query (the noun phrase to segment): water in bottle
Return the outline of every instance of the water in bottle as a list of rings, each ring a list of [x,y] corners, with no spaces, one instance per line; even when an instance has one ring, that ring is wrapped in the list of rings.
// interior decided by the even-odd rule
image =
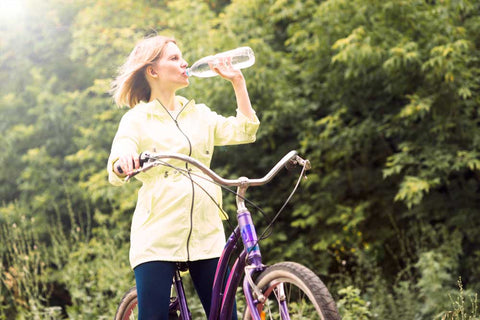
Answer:
[[[226,58],[231,61],[233,68],[237,69],[241,69],[246,68],[252,66],[255,62],[255,58],[253,50],[249,47],[241,47],[236,49],[217,54],[213,56],[208,56],[201,59],[195,62],[191,67],[187,69],[187,75],[206,78],[207,77],[212,77],[218,75],[215,71],[211,70],[209,63],[210,63],[214,66],[219,64],[222,58]]]

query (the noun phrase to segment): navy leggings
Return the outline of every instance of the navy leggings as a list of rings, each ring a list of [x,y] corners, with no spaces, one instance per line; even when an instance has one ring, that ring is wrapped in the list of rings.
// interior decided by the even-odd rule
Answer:
[[[138,298],[139,320],[167,320],[172,281],[176,267],[176,262],[152,261],[137,266],[134,269]],[[188,262],[189,270],[193,283],[207,316],[209,315],[213,283],[217,265],[219,258],[203,260]],[[232,319],[236,320],[236,308],[234,308]]]

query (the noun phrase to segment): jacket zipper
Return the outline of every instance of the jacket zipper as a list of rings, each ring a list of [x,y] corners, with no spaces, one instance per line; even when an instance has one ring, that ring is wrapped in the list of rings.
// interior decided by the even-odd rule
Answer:
[[[188,235],[187,240],[187,261],[190,261],[190,253],[189,249],[191,237],[193,230],[193,217],[194,199],[195,195],[194,182],[193,182],[188,163],[185,164],[186,171],[190,179],[192,188],[192,197],[190,211],[190,226]],[[192,154],[192,145],[190,140],[183,130],[181,128],[178,122],[178,119],[180,115],[186,107],[191,101],[188,101],[178,113],[175,118],[172,115],[164,105],[157,99],[160,104],[166,111],[170,117],[174,122],[176,126],[180,132],[186,139],[188,143],[189,147],[189,151],[188,156],[190,157]]]

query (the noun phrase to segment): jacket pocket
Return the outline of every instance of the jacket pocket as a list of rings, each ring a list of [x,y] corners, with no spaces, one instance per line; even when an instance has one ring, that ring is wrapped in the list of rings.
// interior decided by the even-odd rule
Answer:
[[[142,188],[139,191],[138,198],[135,210],[133,215],[131,227],[132,232],[133,232],[144,226],[152,214],[152,200],[151,193]]]

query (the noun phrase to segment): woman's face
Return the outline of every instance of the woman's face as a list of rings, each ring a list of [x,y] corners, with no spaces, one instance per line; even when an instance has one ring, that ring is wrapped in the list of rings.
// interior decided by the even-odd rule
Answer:
[[[175,43],[170,42],[165,45],[164,51],[162,55],[158,60],[153,67],[156,72],[157,72],[158,76],[159,85],[160,85],[166,88],[172,88],[175,90],[180,88],[187,87],[189,84],[188,76],[186,74],[186,70],[188,63],[183,59],[181,51]]]

